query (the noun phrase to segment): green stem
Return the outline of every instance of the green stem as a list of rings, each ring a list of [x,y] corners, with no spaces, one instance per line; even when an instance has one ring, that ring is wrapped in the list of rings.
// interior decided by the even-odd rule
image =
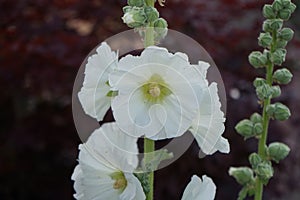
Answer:
[[[144,46],[146,47],[154,45],[154,30],[153,23],[149,23],[147,27],[146,26],[146,30],[144,42]]]
[[[271,101],[271,97],[269,98],[264,100],[263,105],[263,131],[261,136],[259,140],[258,153],[263,159],[266,159],[266,145],[268,133],[268,130],[270,119],[266,111],[266,108],[270,105]],[[266,69],[266,81],[268,85],[272,86],[273,82],[273,76],[274,64],[270,61]],[[258,178],[257,177],[256,182],[255,200],[262,200],[263,190],[263,185],[262,181]],[[275,50],[277,38],[277,32],[274,31],[272,34],[273,41],[270,49],[270,53],[273,54]]]
[[[145,154],[144,161],[146,164],[150,162],[151,162],[152,158],[154,154],[153,152],[155,151],[155,143],[154,141],[147,138],[144,138],[144,152]],[[146,200],[153,200],[154,186],[154,172],[152,171],[150,171],[148,177],[149,187],[149,191],[146,195]]]
[[[145,164],[150,163],[154,154],[153,152],[155,151],[155,143],[154,141],[147,138],[144,138],[144,150],[145,156],[144,158]],[[149,46],[155,45],[154,44],[154,31],[153,24],[151,23],[149,23],[146,28],[144,43],[145,48]],[[149,188],[149,192],[146,195],[146,200],[153,200],[154,188],[154,171],[150,171],[148,177]],[[147,6],[151,6],[154,7],[155,1],[156,0],[145,0]]]

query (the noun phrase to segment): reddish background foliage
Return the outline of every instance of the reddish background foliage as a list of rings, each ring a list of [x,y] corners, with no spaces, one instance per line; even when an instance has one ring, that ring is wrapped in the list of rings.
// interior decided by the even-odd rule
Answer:
[[[72,199],[73,188],[70,178],[75,165],[78,152],[77,147],[80,141],[73,124],[71,105],[72,86],[79,66],[91,49],[108,37],[128,29],[121,21],[122,7],[126,4],[126,0],[92,0],[88,1],[70,0],[0,0],[0,87],[1,91],[0,108],[0,199]],[[231,144],[231,153],[227,155],[219,154],[198,160],[198,146],[194,143],[184,155],[172,165],[156,173],[156,199],[179,199],[192,174],[207,174],[213,178],[218,187],[216,199],[235,199],[240,187],[227,173],[229,166],[247,165],[247,155],[256,149],[256,140],[243,141],[235,132],[233,127],[241,119],[247,117],[259,108],[257,104],[254,89],[251,83],[255,76],[262,75],[262,71],[256,71],[248,64],[247,57],[250,52],[258,47],[256,38],[261,30],[262,21],[261,10],[263,4],[271,1],[243,0],[216,0],[212,1],[200,0],[167,0],[166,6],[160,9],[161,15],[169,21],[170,28],[180,31],[192,37],[205,47],[217,64],[223,77],[228,94],[227,127],[225,134]],[[288,47],[288,56],[286,64],[294,73],[293,83],[283,88],[283,95],[278,99],[291,107],[293,115],[289,121],[272,123],[269,141],[281,140],[289,144],[292,150],[288,158],[280,164],[275,166],[275,175],[265,192],[265,199],[299,199],[300,195],[300,150],[298,145],[300,128],[299,58],[300,54],[300,10],[298,9],[287,25],[295,30],[296,34]],[[229,95],[233,88],[240,92],[240,99],[235,99]]]

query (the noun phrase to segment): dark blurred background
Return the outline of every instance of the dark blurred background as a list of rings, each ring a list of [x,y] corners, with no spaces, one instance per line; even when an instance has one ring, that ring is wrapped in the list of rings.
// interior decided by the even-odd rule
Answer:
[[[98,43],[115,34],[128,29],[121,21],[122,7],[126,4],[126,0],[92,0],[86,1],[70,0],[0,0],[0,154],[0,200],[73,199],[73,183],[70,178],[77,161],[79,139],[73,123],[71,104],[72,89],[77,71],[85,57]],[[217,200],[236,199],[240,187],[227,173],[229,166],[248,165],[247,156],[256,149],[256,140],[245,141],[233,130],[236,123],[259,109],[252,82],[255,77],[262,75],[263,71],[255,70],[248,64],[247,57],[250,52],[258,47],[256,38],[261,30],[262,18],[261,9],[263,4],[271,1],[245,0],[167,0],[165,7],[159,8],[162,16],[168,20],[170,28],[185,33],[202,44],[214,59],[224,79],[228,99],[226,128],[225,136],[229,139],[232,152],[228,155],[218,153],[200,160],[196,143],[191,146],[184,156],[168,167],[156,172],[156,183],[155,195],[156,199],[180,199],[183,191],[193,174],[206,174],[214,179],[217,186]],[[278,140],[289,144],[292,150],[288,158],[275,167],[275,176],[265,190],[264,199],[270,200],[284,199],[295,200],[300,199],[300,148],[297,143],[300,139],[300,70],[300,8],[286,25],[295,30],[295,36],[288,46],[288,53],[286,65],[294,74],[293,82],[283,88],[283,93],[279,100],[288,105],[293,113],[292,117],[287,122],[272,122],[270,130],[269,142]],[[300,7],[299,1],[295,2]]]

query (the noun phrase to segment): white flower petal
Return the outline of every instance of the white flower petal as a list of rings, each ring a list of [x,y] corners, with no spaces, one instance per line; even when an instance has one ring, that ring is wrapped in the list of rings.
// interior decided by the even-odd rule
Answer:
[[[200,110],[197,117],[194,121],[190,130],[196,139],[199,146],[204,153],[210,155],[217,151],[217,150],[224,153],[229,153],[229,144],[227,140],[221,137],[225,129],[224,123],[225,121],[224,114],[221,110],[221,104],[219,100],[218,94],[217,83],[212,83],[208,88],[204,90],[203,96],[200,102]]]
[[[116,122],[121,129],[125,132],[136,137],[144,135],[149,138],[156,140],[177,137],[183,134],[190,126],[197,113],[197,109],[199,106],[198,102],[201,97],[203,88],[207,83],[200,71],[190,64],[186,55],[181,53],[171,54],[166,49],[157,47],[150,47],[145,49],[139,57],[130,55],[125,57],[120,60],[118,70],[110,74],[110,83],[119,93],[112,101],[112,109]],[[150,80],[153,75],[157,75],[161,77],[172,94],[168,96],[161,102],[154,104],[148,101],[143,94],[142,87]]]
[[[212,200],[215,198],[216,188],[215,184],[213,183],[212,179],[204,175],[205,176],[202,176],[203,181],[201,181],[201,180],[198,176],[194,175],[191,180],[189,184],[187,186],[183,194],[182,199],[183,200]]]
[[[117,66],[118,55],[114,52],[112,52],[110,47],[104,41],[96,50],[97,54],[95,54],[88,58],[88,61],[86,65],[85,72],[85,76],[83,86],[78,94],[79,99],[84,110],[86,114],[90,115],[91,117],[95,118],[99,121],[103,120],[103,118],[110,106],[110,102],[111,98],[107,97],[106,94],[110,91],[110,87],[106,83],[108,80],[108,74],[114,70]]]
[[[120,200],[145,200],[146,198],[145,194],[144,194],[142,186],[140,182],[134,175],[127,173],[123,174],[125,175],[127,182],[127,186],[125,190],[124,190],[120,196]]]
[[[138,164],[138,160],[137,156],[138,152],[137,143],[137,138],[134,138],[121,131],[115,123],[106,123],[99,128],[95,130],[89,138],[86,144],[87,148],[91,151],[92,155],[97,155],[97,158],[108,165],[116,169],[127,172],[132,172],[136,168]]]
[[[113,200],[126,199],[131,199],[136,200],[143,199],[144,194],[140,182],[131,174],[137,166],[138,162],[138,157],[137,138],[132,138],[124,133],[117,127],[115,123],[108,123],[93,132],[86,143],[79,146],[80,151],[79,156],[79,165],[76,166],[72,175],[71,179],[75,181],[74,186],[75,191],[74,198],[82,200],[100,200],[109,199]],[[115,181],[111,176],[112,174],[121,172],[124,174],[127,181],[127,186],[121,196],[120,190],[113,188]],[[126,191],[130,191],[128,192],[124,193]]]

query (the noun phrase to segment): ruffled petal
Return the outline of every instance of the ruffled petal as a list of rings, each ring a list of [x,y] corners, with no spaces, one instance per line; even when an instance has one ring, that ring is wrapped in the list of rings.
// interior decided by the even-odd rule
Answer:
[[[190,130],[194,136],[199,146],[204,153],[209,155],[214,153],[217,150],[224,153],[229,153],[229,145],[228,141],[224,138],[221,137],[225,129],[224,123],[225,121],[224,114],[221,110],[221,104],[219,100],[218,94],[217,83],[213,83],[204,91],[203,96],[200,102],[200,109],[199,113],[197,117],[193,122],[192,126]]]
[[[182,199],[183,200],[212,200],[215,198],[216,188],[215,184],[213,183],[212,179],[204,175],[203,177],[202,175],[202,182],[201,180],[198,176],[194,175],[191,180],[189,184],[187,186],[183,194]]]
[[[202,91],[207,82],[196,68],[189,64],[187,56],[181,53],[172,54],[168,53],[166,49],[157,47],[149,47],[144,50],[140,57],[132,56],[127,56],[121,59],[119,63],[120,68],[110,75],[110,83],[119,93],[112,101],[112,109],[116,122],[121,129],[125,132],[136,137],[144,136],[155,140],[178,137],[187,131],[196,115],[198,113],[199,101],[202,95]],[[167,96],[163,101],[155,104],[148,102],[142,92],[142,88],[153,75],[158,75],[165,83],[167,88],[171,91],[171,95]]]
[[[115,123],[106,123],[99,128],[95,130],[89,138],[85,146],[89,149],[91,154],[101,162],[104,163],[110,167],[121,171],[128,172],[133,172],[136,167],[137,167],[138,163],[138,156],[137,158],[138,151],[137,142],[137,138],[132,137],[121,131]]]
[[[114,70],[117,66],[118,56],[115,52],[111,51],[111,48],[104,41],[96,50],[97,53],[88,58],[88,62],[87,62],[85,70],[85,76],[83,86],[78,94],[78,97],[85,112],[87,114],[94,118],[95,118],[99,121],[103,120],[103,118],[110,106],[110,102],[111,98],[105,95],[110,91],[110,87],[107,84],[108,78],[108,74]]]

